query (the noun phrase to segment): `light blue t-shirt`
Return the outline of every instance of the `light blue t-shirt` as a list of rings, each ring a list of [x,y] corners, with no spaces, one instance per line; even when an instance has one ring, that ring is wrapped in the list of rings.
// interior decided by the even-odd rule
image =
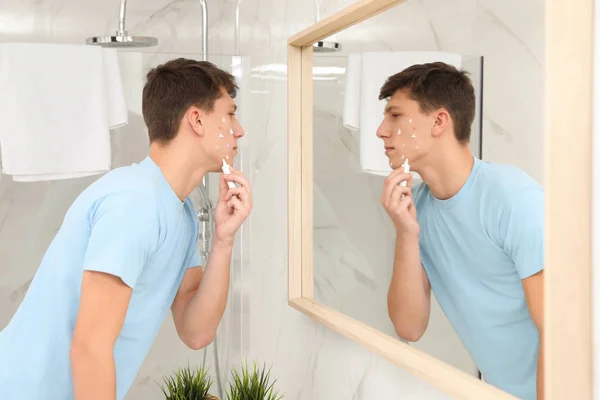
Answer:
[[[82,192],[67,212],[62,225],[48,249],[22,303],[10,322],[0,333],[0,400],[69,400],[74,398],[69,351],[79,306],[83,270],[100,271],[120,277],[133,291],[123,327],[114,347],[117,382],[117,399],[122,399],[130,387],[172,303],[187,268],[201,265],[197,245],[198,224],[190,198],[183,202],[175,195],[156,164],[148,157],[140,163],[110,171]]]
[[[454,197],[444,201],[434,198],[424,183],[414,188],[413,196],[421,229],[419,238],[421,258],[435,296],[449,320],[487,382],[524,400],[535,400],[539,335],[529,313],[521,280],[542,271],[544,264],[544,190],[536,181],[515,167],[489,163],[477,159],[466,183]]]

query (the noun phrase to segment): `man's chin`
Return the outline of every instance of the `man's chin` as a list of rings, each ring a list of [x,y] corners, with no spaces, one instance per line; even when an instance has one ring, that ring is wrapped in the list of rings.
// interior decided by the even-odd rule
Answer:
[[[230,157],[229,159],[223,158],[218,160],[218,162],[213,165],[211,165],[208,171],[211,172],[222,172],[223,160],[229,165],[233,167],[234,163],[234,158]]]
[[[395,170],[401,168],[402,164],[404,161],[404,160],[399,158],[397,159],[396,160],[395,158],[390,160],[390,165],[393,170]]]

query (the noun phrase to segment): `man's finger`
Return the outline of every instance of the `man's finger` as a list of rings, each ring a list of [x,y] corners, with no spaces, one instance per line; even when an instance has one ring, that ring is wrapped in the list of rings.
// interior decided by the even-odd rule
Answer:
[[[411,206],[414,206],[412,198],[409,196],[405,196],[400,202],[399,208],[401,209],[399,210],[409,210]]]
[[[233,197],[229,200],[228,204],[232,207],[234,211],[234,215],[238,215],[240,214],[245,215],[245,211],[246,209],[243,204],[238,198],[234,197]]]
[[[410,188],[396,185],[393,189],[390,199],[390,203],[389,203],[391,208],[396,208],[400,203],[403,195],[406,196],[410,196]]]
[[[245,189],[242,187],[237,187],[233,188],[228,188],[228,190],[225,197],[224,201],[228,201],[234,196],[235,196],[239,198],[244,196],[245,195],[246,195]]]
[[[249,191],[251,187],[250,183],[246,177],[239,171],[233,168],[231,168],[231,173],[229,174],[231,178],[230,180],[234,181],[240,185],[245,187],[249,189]]]
[[[227,194],[228,188],[227,182],[225,179],[225,174],[221,174],[219,181],[219,201],[226,201],[225,199]]]

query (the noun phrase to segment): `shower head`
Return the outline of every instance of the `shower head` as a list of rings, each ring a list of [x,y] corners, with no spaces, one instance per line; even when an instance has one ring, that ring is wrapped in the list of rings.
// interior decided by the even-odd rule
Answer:
[[[86,40],[86,44],[91,45],[97,45],[108,48],[134,48],[155,46],[158,44],[158,40],[154,37],[136,36],[131,36],[126,32],[118,32],[113,36],[101,36],[91,37]]]
[[[150,47],[158,44],[158,40],[152,37],[136,36],[130,36],[125,29],[126,7],[127,0],[120,0],[119,26],[115,36],[101,36],[91,37],[86,40],[86,44],[91,45],[98,45],[102,47],[115,48],[127,48]]]
[[[317,53],[324,53],[337,52],[341,51],[342,47],[340,43],[336,42],[328,41],[320,41],[313,44],[313,51]]]

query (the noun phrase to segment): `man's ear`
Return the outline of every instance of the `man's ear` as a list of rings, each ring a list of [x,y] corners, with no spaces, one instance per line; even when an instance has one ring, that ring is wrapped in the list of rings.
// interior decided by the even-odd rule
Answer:
[[[431,133],[433,137],[438,137],[442,135],[442,133],[446,131],[449,126],[450,122],[450,116],[448,111],[443,108],[439,109],[433,113],[434,118]]]
[[[186,116],[185,118],[188,123],[194,132],[199,136],[204,136],[204,131],[205,126],[203,120],[204,115],[199,108],[193,106],[186,112]]]

